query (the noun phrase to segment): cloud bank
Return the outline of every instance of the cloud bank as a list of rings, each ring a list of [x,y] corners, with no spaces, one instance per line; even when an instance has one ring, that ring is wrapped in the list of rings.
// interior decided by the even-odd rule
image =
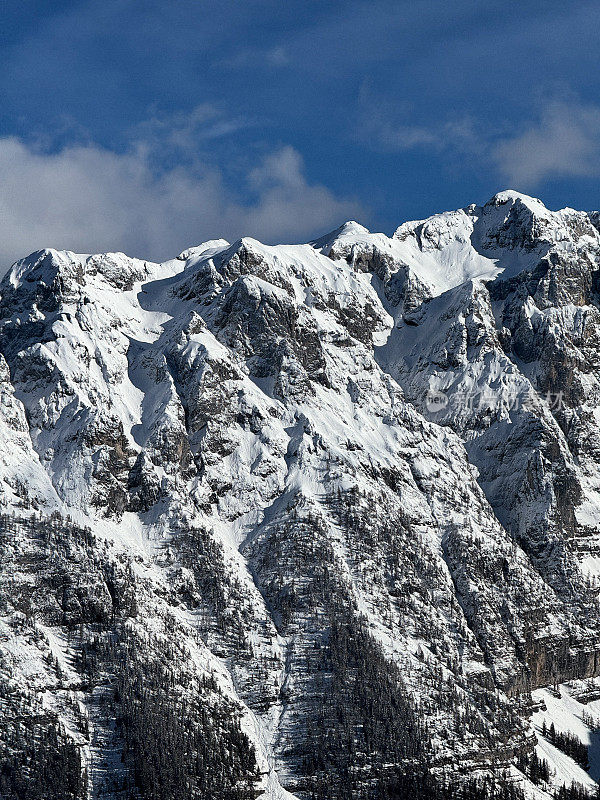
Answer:
[[[277,149],[247,170],[236,187],[230,185],[219,166],[178,165],[157,171],[150,148],[139,144],[120,154],[93,144],[66,147],[55,153],[42,152],[15,137],[0,138],[0,268],[2,272],[15,260],[43,246],[82,252],[120,251],[156,261],[176,256],[181,250],[210,238],[222,237],[233,240],[247,234],[267,242],[305,240],[352,217],[364,216],[365,210],[355,201],[336,197],[327,187],[307,181],[301,155],[290,146]]]

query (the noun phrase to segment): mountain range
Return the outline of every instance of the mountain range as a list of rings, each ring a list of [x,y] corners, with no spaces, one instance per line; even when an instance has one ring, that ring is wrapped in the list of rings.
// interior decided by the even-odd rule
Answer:
[[[408,797],[501,800],[595,797],[600,764],[600,214],[572,210],[549,211],[539,200],[508,190],[485,203],[400,225],[391,238],[352,222],[308,244],[267,246],[251,238],[207,241],[160,265],[111,252],[92,256],[43,249],[15,263],[0,284],[0,795],[8,800],[379,800]]]

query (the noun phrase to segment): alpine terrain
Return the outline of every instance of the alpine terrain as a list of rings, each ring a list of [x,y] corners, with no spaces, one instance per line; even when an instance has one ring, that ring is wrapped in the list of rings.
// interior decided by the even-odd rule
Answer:
[[[253,239],[207,241],[160,265],[113,253],[36,252],[13,265],[0,287],[0,797],[9,800],[397,800],[408,798],[505,800],[595,797],[600,761],[600,214],[572,210],[550,211],[539,201],[509,190],[485,203],[401,225],[390,239],[352,221],[311,244],[266,246]]]

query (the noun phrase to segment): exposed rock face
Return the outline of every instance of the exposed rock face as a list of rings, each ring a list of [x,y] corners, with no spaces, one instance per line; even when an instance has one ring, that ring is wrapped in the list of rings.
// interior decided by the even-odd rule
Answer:
[[[440,777],[454,764],[466,773],[482,765],[528,780],[517,768],[535,743],[525,711],[531,688],[600,674],[600,619],[596,576],[600,567],[599,304],[600,237],[596,216],[573,211],[550,212],[534,199],[507,191],[488,203],[401,226],[391,239],[351,223],[309,245],[267,247],[253,240],[207,242],[160,266],[114,254],[87,256],[43,250],[16,264],[0,286],[0,475],[4,515],[0,527],[0,702],[12,723],[0,723],[0,755],[10,767],[2,795],[23,797],[18,771],[29,773],[31,798],[41,781],[13,723],[20,713],[39,720],[36,734],[48,761],[70,777],[61,797],[332,798],[384,797],[425,765]]]

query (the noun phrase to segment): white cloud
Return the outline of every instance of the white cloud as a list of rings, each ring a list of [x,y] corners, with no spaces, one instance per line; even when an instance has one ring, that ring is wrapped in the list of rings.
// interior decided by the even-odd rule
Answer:
[[[199,147],[255,126],[254,121],[242,115],[235,117],[225,113],[223,109],[211,103],[201,103],[190,111],[163,115],[157,113],[137,126],[131,132],[130,138],[141,148],[162,155],[176,154],[179,158],[191,157],[195,161],[198,156]]]
[[[557,177],[598,177],[600,173],[600,107],[561,100],[551,102],[543,111],[539,120],[517,135],[498,142],[492,149],[492,156],[499,169],[511,184],[532,188],[546,178]]]
[[[372,149],[389,153],[399,153],[419,149],[437,153],[452,154],[460,157],[485,156],[489,145],[485,138],[479,135],[472,120],[467,116],[440,122],[430,127],[392,121],[383,114],[374,113],[369,116],[364,115],[359,128],[359,138]]]
[[[291,61],[287,48],[281,45],[265,48],[248,48],[239,50],[216,63],[220,66],[229,69],[236,70],[258,65],[269,68],[280,68],[288,66]]]
[[[127,153],[116,153],[94,145],[69,147],[54,153],[36,151],[18,138],[0,138],[0,269],[4,269],[13,261],[36,249],[46,246],[83,252],[118,250],[149,259],[163,259],[174,256],[183,249],[209,238],[223,237],[232,240],[246,234],[265,241],[302,240],[336,226],[348,218],[364,215],[364,210],[355,201],[338,198],[325,186],[310,183],[305,176],[301,157],[292,147],[285,147],[266,157],[243,177],[235,191],[226,185],[221,170],[214,166],[191,169],[176,167],[158,173],[151,167],[150,148],[139,146]]]
[[[411,108],[379,92],[373,91],[369,83],[364,83],[359,90],[358,103],[358,118],[355,132],[358,139],[366,144],[372,149],[393,153],[419,149],[426,149],[438,151],[451,150],[462,151],[478,149],[478,142],[480,138],[477,134],[473,120],[467,115],[458,116],[444,120],[438,120],[428,125],[418,124],[412,121],[414,114]]]
[[[389,152],[399,152],[408,150],[418,147],[425,147],[430,146],[439,147],[441,143],[440,135],[438,131],[421,126],[405,124],[393,124],[381,117],[369,120],[368,124],[363,123],[362,130],[364,138],[368,138],[375,146]]]

